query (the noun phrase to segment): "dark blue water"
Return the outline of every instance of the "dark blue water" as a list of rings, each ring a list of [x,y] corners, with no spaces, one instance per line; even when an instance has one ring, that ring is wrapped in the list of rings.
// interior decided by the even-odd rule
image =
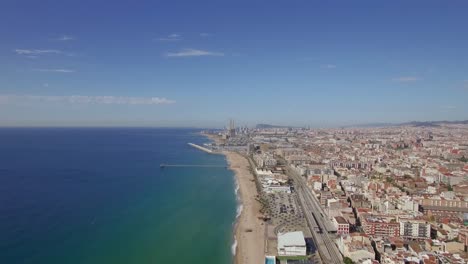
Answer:
[[[227,164],[223,156],[210,155],[188,146],[187,142],[201,143],[207,140],[189,129],[85,128],[6,128],[0,130],[0,263],[231,263],[232,226],[235,216],[236,205],[232,172],[222,168],[160,168],[160,163],[185,164]]]

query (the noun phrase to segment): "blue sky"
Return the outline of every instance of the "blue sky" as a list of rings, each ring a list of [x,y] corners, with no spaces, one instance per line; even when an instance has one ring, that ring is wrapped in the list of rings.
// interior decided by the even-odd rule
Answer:
[[[127,1],[17,1],[2,1],[0,8],[0,126],[111,126],[186,126],[209,127],[224,126],[231,117],[241,124],[267,123],[321,127],[378,122],[401,122],[415,120],[468,120],[468,2],[464,1]]]

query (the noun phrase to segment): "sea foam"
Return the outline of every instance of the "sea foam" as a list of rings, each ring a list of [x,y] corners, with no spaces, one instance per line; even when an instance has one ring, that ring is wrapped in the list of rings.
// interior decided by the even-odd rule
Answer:
[[[236,214],[236,219],[233,224],[234,226],[234,232],[237,228],[239,218],[243,210],[243,206],[239,192],[240,187],[239,182],[236,176],[234,176],[235,187],[234,191],[236,198],[237,203]],[[238,242],[237,241],[235,233],[233,236],[233,242],[231,248],[232,255],[234,256],[236,255],[237,245]]]
[[[236,177],[235,180],[235,189],[234,191],[237,199],[239,202],[240,197],[239,196],[239,192],[238,194],[239,190],[239,187],[240,189],[239,183]]]
[[[238,219],[241,214],[243,209],[243,205],[240,197],[239,190],[239,184],[237,178],[235,178],[235,192],[234,190],[236,197],[237,203],[236,216],[236,220]]]
[[[240,217],[241,214],[243,209],[243,205],[241,204],[240,203],[237,207],[236,212],[236,219]]]
[[[234,241],[231,247],[231,251],[233,256],[237,255],[236,254],[237,244],[237,240],[235,236],[234,237]]]

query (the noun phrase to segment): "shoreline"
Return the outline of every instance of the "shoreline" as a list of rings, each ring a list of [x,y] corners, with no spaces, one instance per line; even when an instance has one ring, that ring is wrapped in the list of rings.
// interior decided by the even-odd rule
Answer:
[[[222,151],[215,153],[225,156],[228,167],[228,169],[234,172],[235,189],[236,197],[238,203],[236,209],[236,217],[233,229],[233,239],[231,245],[231,249],[233,256],[233,263],[238,264],[261,264],[265,263],[265,246],[266,240],[265,227],[265,223],[257,217],[260,215],[261,205],[258,201],[258,193],[254,175],[251,173],[249,161],[243,156],[236,152],[230,151]],[[225,140],[216,135],[200,133],[216,144],[224,144]]]
[[[220,138],[219,136],[211,134],[199,133],[203,136],[204,136],[215,143],[216,144],[224,144],[224,142],[225,140]]]
[[[235,250],[234,259],[234,263],[238,264],[253,263],[264,263],[265,237],[265,226],[262,220],[258,219],[259,213],[261,206],[257,199],[258,194],[255,182],[254,176],[249,169],[250,164],[246,158],[235,152],[222,151],[222,153],[226,158],[230,170],[234,171],[238,192],[238,197],[240,204],[236,210],[238,215],[240,209],[240,214],[236,219],[233,232],[234,238],[232,246]]]

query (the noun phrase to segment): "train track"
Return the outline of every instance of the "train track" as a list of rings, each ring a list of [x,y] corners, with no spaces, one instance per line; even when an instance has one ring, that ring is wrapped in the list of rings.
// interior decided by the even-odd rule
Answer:
[[[299,199],[302,206],[311,232],[318,251],[323,263],[334,263],[339,264],[343,263],[341,255],[337,247],[330,237],[326,228],[325,221],[330,221],[324,218],[316,198],[311,191],[306,185],[303,179],[292,170],[287,170],[294,180]]]

